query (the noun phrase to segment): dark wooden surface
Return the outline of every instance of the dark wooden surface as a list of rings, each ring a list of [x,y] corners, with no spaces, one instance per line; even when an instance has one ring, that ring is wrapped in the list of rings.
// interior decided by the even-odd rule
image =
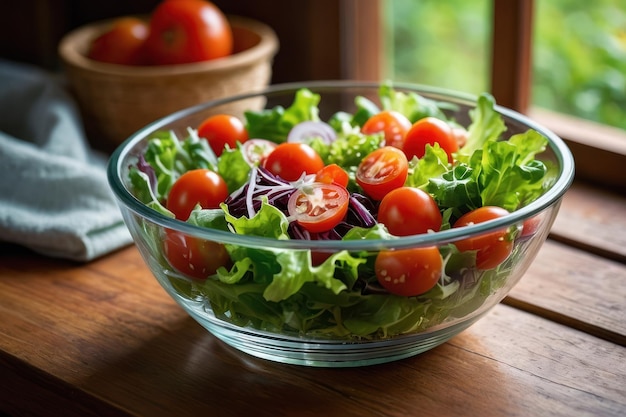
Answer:
[[[50,259],[13,246],[3,246],[0,257],[0,411],[12,416],[41,416],[62,414],[66,416],[309,416],[329,415],[354,416],[462,416],[626,416],[626,267],[623,257],[626,198],[577,183],[566,196],[551,236],[524,277],[507,298],[480,321],[450,341],[419,356],[383,365],[344,369],[311,368],[281,364],[251,357],[221,343],[185,314],[157,284],[133,246],[87,264]]]

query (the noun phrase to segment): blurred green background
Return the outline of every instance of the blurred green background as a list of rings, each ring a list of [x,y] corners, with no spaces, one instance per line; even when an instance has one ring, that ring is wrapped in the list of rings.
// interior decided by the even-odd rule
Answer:
[[[532,100],[533,105],[626,129],[626,1],[620,0],[535,0],[535,24],[532,79],[533,83]],[[387,0],[385,4],[387,66],[384,70],[385,77],[399,81],[433,85],[478,94],[489,89],[491,33],[491,0]]]

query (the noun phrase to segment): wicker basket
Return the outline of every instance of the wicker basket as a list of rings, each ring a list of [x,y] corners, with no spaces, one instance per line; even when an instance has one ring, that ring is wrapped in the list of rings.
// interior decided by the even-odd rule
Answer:
[[[91,142],[105,148],[115,147],[137,130],[162,117],[179,110],[207,101],[232,95],[259,90],[267,86],[271,78],[272,61],[278,49],[278,40],[273,30],[263,23],[246,18],[229,16],[234,38],[234,53],[227,57],[204,62],[178,65],[158,66],[126,66],[97,62],[86,57],[86,53],[92,40],[110,26],[112,21],[98,22],[81,27],[67,34],[59,43],[59,52],[70,89],[75,96],[82,114],[86,132]],[[221,111],[241,114],[242,109],[221,109]]]

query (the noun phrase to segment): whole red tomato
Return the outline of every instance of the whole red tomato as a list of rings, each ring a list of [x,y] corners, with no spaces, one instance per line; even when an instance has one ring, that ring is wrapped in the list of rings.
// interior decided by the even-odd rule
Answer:
[[[131,17],[124,17],[114,21],[111,28],[93,40],[88,51],[88,57],[94,60],[102,62],[124,65],[140,65],[144,63],[143,49],[144,43],[148,37],[149,32],[148,25],[143,21],[137,18]]]
[[[335,184],[340,186],[344,188],[347,188],[350,179],[348,173],[342,168],[338,165],[333,163],[325,166],[315,174],[315,181],[326,184]]]
[[[424,191],[418,188],[408,187],[403,186],[392,190],[382,198],[378,211],[378,219],[379,223],[383,223],[391,234],[398,236],[406,236],[416,234],[426,233],[431,230],[436,232],[440,230],[442,221],[442,216],[439,207],[431,195]]]
[[[230,257],[224,245],[216,242],[199,239],[170,229],[166,229],[163,248],[166,257],[169,263],[175,270],[192,278],[200,279],[204,279],[211,275],[215,274],[218,268],[230,266],[231,262]]]
[[[437,247],[425,247],[396,250],[390,250],[380,251],[375,260],[375,271],[378,282],[392,294],[409,297],[426,293],[436,285],[440,278],[444,267],[443,260]]]
[[[271,173],[288,181],[296,181],[304,174],[315,174],[324,167],[324,163],[322,159],[312,147],[304,143],[296,142],[286,142],[278,145],[267,157],[263,162],[263,167],[270,171]]]
[[[426,117],[415,122],[406,134],[403,149],[409,161],[414,156],[420,158],[424,157],[426,145],[434,146],[436,142],[447,154],[449,162],[453,163],[453,154],[459,150],[459,142],[455,133],[450,125],[446,122],[440,119],[433,117]]]
[[[197,204],[204,208],[217,208],[227,198],[228,194],[227,184],[219,174],[213,171],[206,169],[195,169],[186,172],[179,177],[170,189],[166,204],[167,209],[171,211],[177,219],[185,221],[189,218],[191,212]]]
[[[243,122],[238,118],[232,115],[226,114],[216,114],[205,119],[198,127],[198,135],[202,138],[206,139],[208,143],[216,155],[220,157],[227,145],[231,149],[235,149],[238,143],[244,143],[248,138],[247,131]]]
[[[411,129],[412,125],[409,119],[399,112],[390,110],[385,110],[369,118],[362,128],[361,131],[366,134],[372,134],[380,132],[383,132],[385,140],[385,145],[392,146],[402,150],[407,132]]]
[[[513,243],[509,238],[507,229],[500,230],[468,238],[454,242],[455,246],[462,252],[469,251],[476,251],[476,267],[482,270],[486,270],[495,268],[507,259],[511,253],[513,248]],[[508,211],[500,207],[492,206],[484,206],[473,210],[463,215],[454,223],[453,227],[461,227],[480,223],[499,218],[508,214]]]
[[[150,33],[146,42],[146,52],[152,64],[159,65],[165,65],[189,63],[209,60],[227,56],[231,54],[233,49],[233,39],[232,30],[228,21],[219,8],[209,1],[203,0],[165,0],[156,7],[152,13],[150,24]]]

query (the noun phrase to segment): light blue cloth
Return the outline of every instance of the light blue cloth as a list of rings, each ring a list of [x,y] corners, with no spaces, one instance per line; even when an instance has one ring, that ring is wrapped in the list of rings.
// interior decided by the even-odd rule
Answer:
[[[85,137],[76,104],[64,89],[61,78],[36,67],[0,60],[0,241],[16,243],[48,256],[81,261],[89,261],[127,245],[132,242],[106,177],[106,156],[92,151]]]

